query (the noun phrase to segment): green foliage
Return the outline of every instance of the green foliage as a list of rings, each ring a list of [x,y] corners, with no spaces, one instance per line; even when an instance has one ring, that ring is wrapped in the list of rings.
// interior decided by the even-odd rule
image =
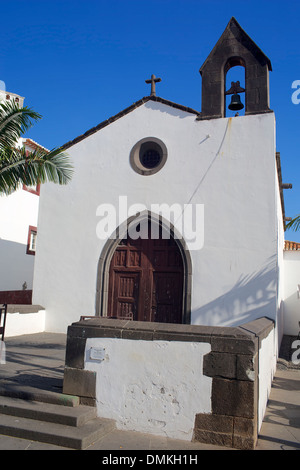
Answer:
[[[300,228],[300,215],[298,215],[287,224],[286,227],[287,231],[289,229],[295,230],[293,231],[298,231]]]
[[[66,184],[72,179],[73,169],[68,157],[60,148],[49,151],[38,147],[33,152],[27,153],[24,147],[18,147],[19,138],[37,121],[42,117],[39,114],[27,107],[21,108],[14,102],[0,104],[0,194],[9,194],[17,189],[20,185],[35,186],[39,183],[52,182],[58,184]]]

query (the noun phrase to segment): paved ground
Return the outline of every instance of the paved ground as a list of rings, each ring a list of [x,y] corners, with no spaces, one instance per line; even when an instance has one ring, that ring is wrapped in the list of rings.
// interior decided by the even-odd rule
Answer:
[[[27,391],[29,393],[60,393],[62,389],[65,354],[66,334],[41,333],[34,335],[27,335],[6,339],[6,364],[0,364],[0,393],[2,388],[11,389],[15,393]],[[256,450],[300,450],[300,366],[294,366],[290,361],[291,338],[287,338],[285,342],[273,384],[267,409],[257,445]],[[192,451],[205,450],[227,450],[221,447],[168,439],[140,433],[117,430],[90,446],[87,450],[161,450],[165,451],[176,450]],[[0,450],[66,450],[64,448],[22,439],[0,435]]]

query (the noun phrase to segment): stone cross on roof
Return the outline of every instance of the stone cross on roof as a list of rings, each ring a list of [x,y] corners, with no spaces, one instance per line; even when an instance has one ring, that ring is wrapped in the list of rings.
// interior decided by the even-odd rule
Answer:
[[[151,83],[151,96],[156,96],[156,83],[161,82],[161,78],[156,78],[156,76],[152,74],[151,79],[145,80],[145,82],[149,84]]]

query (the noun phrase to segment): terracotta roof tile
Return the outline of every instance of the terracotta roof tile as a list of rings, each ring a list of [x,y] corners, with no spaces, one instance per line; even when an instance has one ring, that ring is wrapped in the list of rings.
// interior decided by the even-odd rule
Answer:
[[[300,252],[300,243],[296,242],[289,241],[285,241],[284,250],[287,251],[295,251],[299,250]]]

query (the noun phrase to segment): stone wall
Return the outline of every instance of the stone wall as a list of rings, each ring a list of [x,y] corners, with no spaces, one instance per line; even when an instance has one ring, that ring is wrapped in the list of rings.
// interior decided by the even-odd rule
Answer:
[[[230,333],[230,329],[220,329],[218,335],[214,334],[211,339],[212,351],[205,357],[203,373],[213,378],[211,400],[212,410],[211,414],[196,414],[194,440],[242,449],[254,449],[258,436],[259,388],[259,354],[261,350],[261,341],[273,331],[274,325],[270,320],[263,318],[243,325]],[[272,361],[270,361],[270,369],[272,366]],[[269,390],[269,384],[265,385]],[[271,358],[274,352],[271,351]]]
[[[128,367],[128,358],[122,357],[121,343],[125,340],[144,342],[166,342],[181,345],[187,342],[195,344],[204,343],[208,352],[203,355],[201,374],[205,380],[210,379],[210,386],[190,393],[198,393],[199,407],[193,418],[193,428],[192,439],[198,441],[242,449],[254,449],[257,439],[258,427],[259,391],[262,387],[259,383],[259,358],[261,343],[274,329],[274,323],[265,317],[235,328],[134,322],[95,317],[82,319],[68,328],[68,332],[63,393],[81,396],[83,403],[94,404],[101,399],[96,385],[101,378],[103,363],[95,361],[95,367],[87,371],[87,343],[93,338],[93,345],[103,343],[104,339],[114,339],[113,343],[119,348],[119,359],[123,367]],[[203,400],[209,401],[210,407],[203,410]],[[114,418],[113,410],[115,403],[111,400],[111,417]],[[185,359],[187,367],[192,359],[188,355]],[[158,366],[153,362],[152,370]],[[273,351],[267,354],[273,358]],[[101,416],[101,406],[97,413]],[[148,432],[156,432],[149,428]],[[111,367],[108,360],[107,367]],[[139,380],[144,381],[142,375]]]

